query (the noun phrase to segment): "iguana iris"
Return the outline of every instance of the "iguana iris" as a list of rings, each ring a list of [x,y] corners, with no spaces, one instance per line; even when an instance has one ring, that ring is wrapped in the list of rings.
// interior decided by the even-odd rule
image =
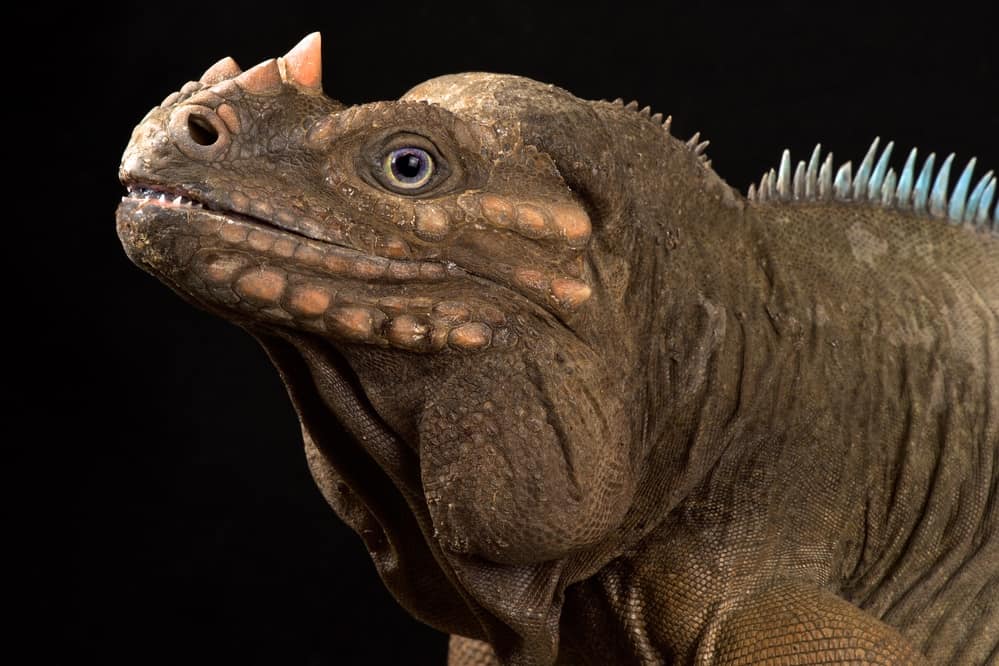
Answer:
[[[130,258],[193,303],[244,327],[261,342],[277,367],[300,416],[309,465],[328,502],[363,539],[384,582],[409,613],[452,637],[450,664],[863,663],[996,663],[999,638],[999,239],[993,171],[973,180],[973,159],[947,194],[953,155],[935,170],[932,154],[919,166],[914,150],[897,174],[875,143],[854,174],[818,149],[794,169],[788,155],[743,197],[712,171],[698,138],[679,142],[659,115],[617,102],[585,102],[558,88],[515,76],[474,73],[433,78],[396,100],[347,107],[322,93],[320,37],[314,33],[287,54],[245,71],[226,58],[152,110],[135,129],[119,173],[129,192],[117,210],[118,233]]]

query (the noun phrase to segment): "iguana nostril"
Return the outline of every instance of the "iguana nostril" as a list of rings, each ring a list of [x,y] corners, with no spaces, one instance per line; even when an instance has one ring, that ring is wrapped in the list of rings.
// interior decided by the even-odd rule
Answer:
[[[199,145],[204,146],[210,146],[216,143],[219,138],[219,134],[210,122],[199,115],[192,113],[187,117],[188,131],[192,140]]]
[[[231,133],[223,121],[213,109],[196,104],[186,104],[178,107],[173,111],[169,123],[169,134],[175,146],[188,157],[201,161],[215,160],[225,154],[231,142]]]

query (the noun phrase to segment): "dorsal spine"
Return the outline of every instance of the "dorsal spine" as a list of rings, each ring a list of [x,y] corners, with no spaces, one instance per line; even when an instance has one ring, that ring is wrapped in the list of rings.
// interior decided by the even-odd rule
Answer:
[[[834,200],[848,202],[863,202],[888,208],[907,210],[943,220],[955,225],[966,224],[978,230],[999,234],[999,214],[994,207],[990,212],[996,193],[997,179],[992,170],[986,172],[971,188],[972,178],[977,160],[973,157],[963,169],[948,197],[951,168],[955,157],[953,153],[946,158],[938,170],[934,169],[936,155],[931,152],[917,172],[917,149],[912,148],[899,175],[888,165],[895,142],[888,142],[879,155],[878,150],[879,138],[875,138],[854,175],[849,161],[840,166],[833,177],[833,160],[830,152],[820,167],[821,144],[816,145],[808,162],[799,161],[793,172],[790,151],[784,150],[778,168],[767,171],[758,184],[749,185],[748,197],[752,202],[769,204],[802,201]]]

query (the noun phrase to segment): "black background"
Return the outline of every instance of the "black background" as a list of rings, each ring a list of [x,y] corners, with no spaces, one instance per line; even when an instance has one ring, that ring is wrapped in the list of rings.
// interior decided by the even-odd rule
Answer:
[[[517,73],[559,85],[584,98],[630,98],[674,116],[674,133],[681,138],[702,130],[717,171],[740,190],[777,162],[782,147],[803,158],[817,141],[856,165],[874,135],[896,140],[896,169],[910,147],[979,160],[979,170],[999,167],[998,61],[994,18],[960,8],[842,11],[825,2],[728,9],[659,3],[653,8],[540,4],[330,2],[317,6],[276,2],[267,4],[198,2],[57,9],[24,24],[34,44],[8,66],[8,81],[19,85],[8,136],[25,142],[26,174],[18,178],[30,212],[14,226],[16,257],[29,266],[7,288],[28,295],[28,316],[7,314],[31,340],[9,360],[29,363],[9,408],[12,423],[26,425],[16,448],[33,454],[23,476],[31,487],[14,507],[26,531],[29,614],[43,630],[36,663],[59,651],[73,663],[368,664],[443,664],[445,638],[405,615],[383,589],[360,541],[327,508],[308,475],[294,412],[262,351],[241,330],[193,309],[127,261],[114,232],[113,214],[121,193],[115,169],[132,127],[150,107],[222,56],[232,55],[244,68],[284,52],[311,30],[323,31],[325,91],[348,103],[394,98],[427,77],[469,69]]]

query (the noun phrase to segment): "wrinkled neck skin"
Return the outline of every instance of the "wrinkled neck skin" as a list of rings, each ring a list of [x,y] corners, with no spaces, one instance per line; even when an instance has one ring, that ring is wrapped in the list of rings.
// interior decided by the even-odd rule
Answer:
[[[572,646],[560,644],[559,624],[567,586],[590,577],[650,533],[703,476],[722,451],[720,426],[735,407],[734,390],[722,381],[718,369],[737,365],[742,354],[729,313],[719,305],[752,299],[757,286],[737,195],[686,147],[634,112],[612,104],[594,103],[590,122],[601,128],[587,144],[562,142],[551,128],[522,140],[555,153],[565,181],[587,208],[596,229],[584,271],[595,291],[590,303],[561,319],[536,307],[506,307],[509,343],[471,354],[419,355],[391,348],[341,344],[297,334],[255,331],[282,373],[300,415],[314,477],[340,516],[363,536],[385,584],[407,610],[436,628],[490,641],[505,664],[552,664]],[[600,154],[595,146],[614,145],[613,136],[625,136],[645,150],[620,146],[622,154]],[[336,421],[352,434],[353,443],[334,446]],[[457,623],[440,608],[466,607],[467,622]],[[358,462],[366,455],[376,464]]]

